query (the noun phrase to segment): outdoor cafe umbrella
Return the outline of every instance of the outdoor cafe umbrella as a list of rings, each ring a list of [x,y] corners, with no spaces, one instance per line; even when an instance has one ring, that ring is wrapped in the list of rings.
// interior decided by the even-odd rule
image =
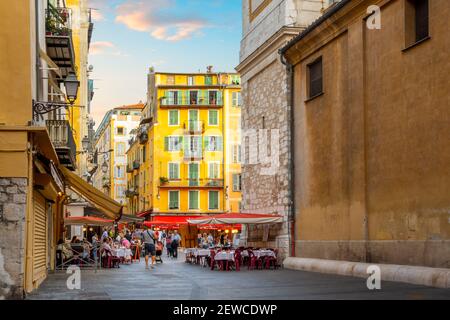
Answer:
[[[228,213],[224,214],[213,215],[205,217],[193,219],[189,219],[188,222],[192,224],[207,224],[211,225],[218,224],[268,224],[279,223],[283,222],[283,217],[279,215],[271,214],[261,214],[239,213]]]

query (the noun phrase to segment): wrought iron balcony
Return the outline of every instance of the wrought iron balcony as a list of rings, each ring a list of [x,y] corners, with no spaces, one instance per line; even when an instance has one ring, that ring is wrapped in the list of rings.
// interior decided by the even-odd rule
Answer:
[[[71,126],[67,120],[46,120],[46,126],[51,140],[58,156],[60,163],[65,166],[70,170],[74,171],[76,167],[76,145],[73,136]]]
[[[218,92],[217,96],[213,97],[180,97],[182,98],[165,97],[161,98],[161,106],[169,106],[173,107],[180,106],[197,106],[216,107],[223,106],[223,100],[221,92]]]
[[[148,141],[148,134],[147,132],[143,132],[139,134],[138,139],[139,137],[139,142],[141,145],[147,143]]]
[[[168,188],[168,189],[172,188],[205,189],[222,189],[224,186],[224,179],[195,179],[182,179],[170,180],[164,183],[161,183],[160,186],[162,188]]]
[[[56,64],[60,68],[62,75],[62,79],[66,78],[68,73],[75,71],[74,56],[75,58],[72,36],[72,13],[69,8],[61,7],[55,7],[50,4],[46,12],[46,34],[47,54]]]
[[[203,133],[205,130],[204,123],[201,121],[193,121],[191,120],[184,123],[183,126],[186,132],[186,134],[190,134]]]
[[[184,159],[187,160],[199,160],[203,159],[203,150],[200,148],[199,148],[195,150],[189,149],[184,150]]]

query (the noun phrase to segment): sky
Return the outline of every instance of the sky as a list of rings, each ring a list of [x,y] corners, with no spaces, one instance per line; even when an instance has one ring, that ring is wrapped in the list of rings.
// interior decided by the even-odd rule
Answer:
[[[98,127],[107,110],[123,105],[145,102],[148,69],[153,66],[157,72],[205,72],[208,65],[212,65],[215,71],[232,72],[239,62],[239,50],[241,35],[241,0],[89,0],[89,7],[93,9],[94,31],[90,49],[89,64],[93,66],[93,71],[89,77],[94,80],[95,93],[91,106],[91,113]]]

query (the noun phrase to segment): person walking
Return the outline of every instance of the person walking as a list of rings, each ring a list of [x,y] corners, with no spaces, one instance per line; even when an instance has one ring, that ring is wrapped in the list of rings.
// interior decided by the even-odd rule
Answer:
[[[169,233],[168,234],[166,237],[166,243],[167,257],[172,257],[172,245],[171,247],[172,239],[172,235],[173,234]]]
[[[146,269],[149,269],[148,260],[149,262],[149,256],[151,256],[151,267],[153,270],[154,266],[156,257],[155,240],[155,236],[154,231],[146,227],[145,228],[141,235],[142,237],[142,241],[144,245],[145,255],[145,261]]]
[[[172,244],[171,242],[172,249],[172,253],[174,258],[177,259],[178,253],[178,246],[179,246],[181,242],[181,238],[177,230],[174,230],[174,233],[172,237]]]

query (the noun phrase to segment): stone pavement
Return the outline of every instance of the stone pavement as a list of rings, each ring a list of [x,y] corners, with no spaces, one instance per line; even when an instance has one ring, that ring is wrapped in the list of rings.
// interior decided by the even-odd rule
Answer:
[[[402,283],[386,282],[381,283],[381,290],[369,291],[366,286],[366,279],[281,269],[277,270],[261,270],[249,271],[245,268],[238,272],[213,271],[199,266],[184,263],[184,258],[181,254],[178,260],[169,260],[165,257],[163,264],[159,264],[152,270],[145,270],[143,261],[129,265],[121,265],[119,269],[83,270],[81,278],[81,290],[69,290],[66,285],[66,281],[69,275],[61,271],[51,273],[38,290],[29,295],[27,299],[69,299],[82,300],[105,299],[145,299],[170,300],[174,299],[187,300],[198,300],[211,299],[215,300],[260,299],[266,300],[273,299],[450,299],[450,290],[411,285]]]

